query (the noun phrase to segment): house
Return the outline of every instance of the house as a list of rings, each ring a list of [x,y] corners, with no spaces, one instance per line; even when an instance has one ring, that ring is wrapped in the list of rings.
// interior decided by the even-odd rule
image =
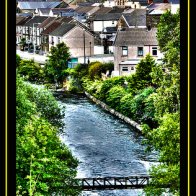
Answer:
[[[146,28],[146,9],[132,9],[127,13],[123,13],[119,20],[117,24],[118,29],[127,28],[136,28],[134,27],[141,28]]]
[[[99,7],[91,6],[79,6],[75,9],[75,13],[74,18],[79,21],[85,23],[88,18],[94,13],[98,10],[99,10]]]
[[[161,15],[165,13],[167,10],[171,10],[171,4],[169,3],[153,3],[147,7],[146,14],[146,25],[149,27],[157,27],[158,24],[160,20]]]
[[[171,13],[173,13],[173,14],[177,12],[178,9],[180,9],[180,0],[169,0],[169,2],[171,5]]]
[[[146,28],[126,28],[128,29],[118,31],[116,37],[114,41],[114,70],[113,75],[127,75],[135,72],[135,67],[139,62],[142,58],[143,58],[148,54],[152,55],[158,63],[160,61],[163,56],[163,54],[159,51],[158,42],[156,36],[157,29],[153,27],[150,31]]]
[[[23,37],[23,25],[31,19],[33,17],[29,16],[25,17],[26,16],[16,16],[16,44],[19,44],[21,40]]]
[[[18,7],[21,11],[21,12],[25,13],[26,12],[30,12],[36,14],[38,14],[38,9],[41,8],[49,8],[51,9],[56,7],[61,4],[61,2],[55,1],[51,2],[50,0],[50,2],[46,1],[19,1],[17,7],[18,5]]]
[[[41,37],[41,49],[45,54],[49,52],[49,33],[50,33],[60,26],[63,22],[65,23],[69,23],[74,20],[73,18],[69,17],[58,17],[60,18],[55,18],[55,20],[54,20],[48,24],[46,25],[44,27],[45,22],[46,23],[45,21],[39,26],[40,28],[44,26],[43,31],[40,33]]]
[[[107,13],[103,14],[97,14],[90,18],[89,19],[91,29],[96,32],[101,32],[107,27],[116,27],[118,21],[122,14],[123,13]]]
[[[47,16],[35,16],[32,18],[27,22],[23,25],[23,37],[25,37],[28,43],[32,43],[34,45],[40,45],[41,41],[40,30],[40,28],[38,28],[38,25],[42,23],[42,22],[48,18]]]
[[[43,16],[49,16],[49,15],[51,8],[38,8],[37,11],[38,14],[36,15]]]
[[[76,63],[77,56],[78,57],[82,57],[83,55],[85,63],[89,62],[88,61],[87,57],[89,57],[92,55],[94,55],[94,37],[93,33],[90,32],[88,28],[84,28],[80,25],[71,23],[62,23],[60,26],[53,31],[49,33],[49,48],[53,47],[51,46],[55,46],[59,43],[64,42],[69,48],[70,53],[72,58],[74,58]]]
[[[75,14],[75,8],[71,7],[66,7],[68,8],[54,8],[50,10],[49,15],[50,16],[58,17],[61,16],[66,16],[73,17]]]

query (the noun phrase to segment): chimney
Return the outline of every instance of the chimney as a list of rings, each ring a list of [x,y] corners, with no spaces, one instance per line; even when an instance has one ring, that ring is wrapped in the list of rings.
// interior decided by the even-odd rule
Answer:
[[[148,5],[152,4],[153,2],[153,0],[148,0]]]

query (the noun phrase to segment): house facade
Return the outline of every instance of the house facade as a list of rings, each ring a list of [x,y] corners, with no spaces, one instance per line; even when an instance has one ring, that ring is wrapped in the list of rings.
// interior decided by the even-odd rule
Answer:
[[[128,75],[135,72],[136,70],[136,66],[140,61],[143,58],[148,54],[149,54],[158,62],[160,62],[163,56],[163,55],[160,51],[158,46],[158,42],[156,36],[157,29],[153,28],[149,30],[142,28],[129,28],[129,29],[118,31],[114,43],[114,70],[113,75]]]
[[[69,48],[70,53],[72,58],[76,58],[79,57],[84,56],[85,63],[88,63],[88,57],[94,55],[94,35],[87,29],[80,26],[76,24],[70,24],[64,23],[60,25],[60,26],[50,33],[49,34],[49,48],[53,47],[51,46],[55,46],[59,43],[64,42]],[[86,60],[85,58],[86,56]]]

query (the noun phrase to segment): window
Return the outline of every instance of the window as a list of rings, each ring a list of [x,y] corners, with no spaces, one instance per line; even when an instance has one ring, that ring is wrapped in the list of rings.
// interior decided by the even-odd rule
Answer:
[[[58,43],[60,43],[60,37],[58,37]]]
[[[157,56],[157,47],[152,47],[152,54],[153,56]]]
[[[51,44],[54,45],[54,37],[52,37],[52,39]]]
[[[128,47],[126,46],[122,46],[122,56],[127,56],[128,54]]]
[[[143,47],[138,47],[138,56],[143,56]]]
[[[134,70],[134,67],[132,65],[131,70]]]
[[[122,71],[128,71],[128,67],[122,67]]]

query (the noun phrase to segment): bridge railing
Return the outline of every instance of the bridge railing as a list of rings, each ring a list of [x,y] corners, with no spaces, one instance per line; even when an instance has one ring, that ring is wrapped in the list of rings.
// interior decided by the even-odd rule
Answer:
[[[77,178],[75,183],[74,186],[82,188],[83,190],[102,189],[117,189],[138,188],[143,188],[147,185],[149,184],[150,176],[146,175],[142,175],[144,176],[136,176],[120,177],[116,177],[90,178]]]

